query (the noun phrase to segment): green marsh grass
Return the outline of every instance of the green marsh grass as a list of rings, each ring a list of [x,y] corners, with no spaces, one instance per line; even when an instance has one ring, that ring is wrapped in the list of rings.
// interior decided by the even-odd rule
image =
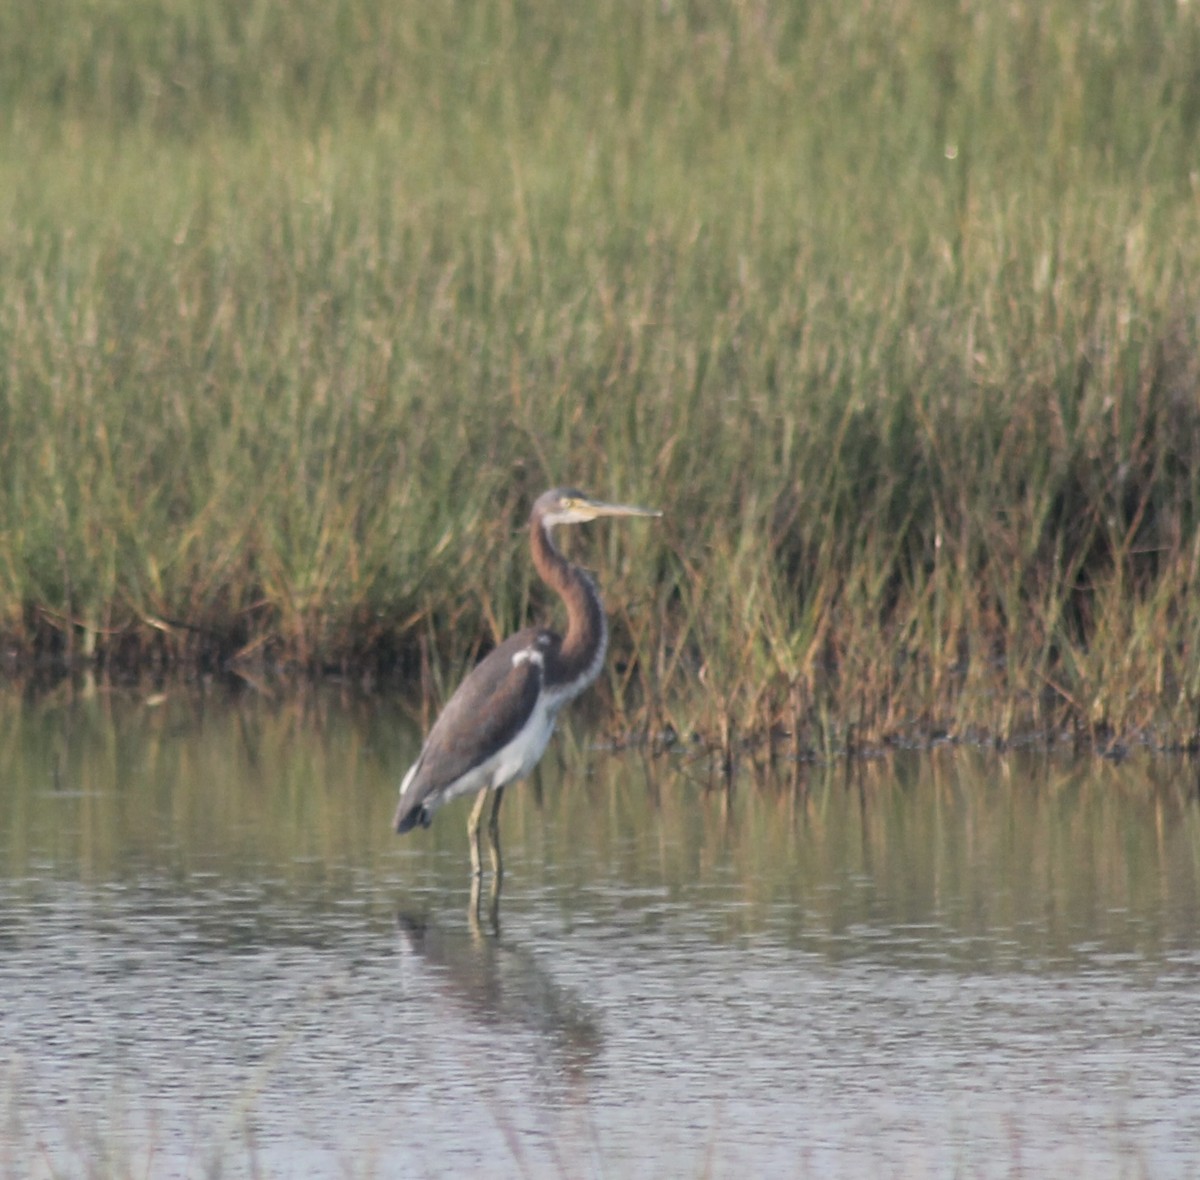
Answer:
[[[349,673],[414,685],[435,702],[493,638],[554,606],[534,581],[518,529],[536,492],[562,482],[664,508],[661,524],[594,528],[571,547],[598,570],[615,626],[607,688],[617,733],[695,734],[727,747],[772,734],[800,756],[931,737],[1018,739],[1034,734],[1192,744],[1200,730],[1200,679],[1193,591],[1200,560],[1200,15],[1187,3],[942,4],[604,3],[569,9],[536,0],[458,4],[61,0],[0,15],[0,624],[11,668],[85,660],[103,667]]]

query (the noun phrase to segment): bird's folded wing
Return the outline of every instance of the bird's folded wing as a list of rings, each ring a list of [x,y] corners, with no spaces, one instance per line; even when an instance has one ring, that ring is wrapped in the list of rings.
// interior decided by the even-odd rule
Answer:
[[[507,639],[474,668],[451,697],[426,740],[415,776],[405,794],[413,803],[429,794],[446,788],[511,742],[533,713],[542,684],[541,660],[521,658],[521,653],[533,648],[533,636],[524,632]]]

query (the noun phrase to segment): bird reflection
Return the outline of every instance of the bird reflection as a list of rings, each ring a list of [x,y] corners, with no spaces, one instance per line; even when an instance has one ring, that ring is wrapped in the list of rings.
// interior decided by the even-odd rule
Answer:
[[[396,919],[403,954],[418,957],[430,970],[438,992],[479,1024],[491,1028],[498,1026],[531,1031],[547,1043],[569,1077],[578,1078],[599,1053],[603,1034],[584,1001],[572,989],[557,982],[529,950],[500,937],[497,922],[485,929],[474,923],[468,930],[440,928],[428,915],[400,912]]]

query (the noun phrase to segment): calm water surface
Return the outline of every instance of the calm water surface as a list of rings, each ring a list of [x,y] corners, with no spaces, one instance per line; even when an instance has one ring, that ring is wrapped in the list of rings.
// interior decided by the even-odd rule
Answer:
[[[0,698],[0,1176],[244,1176],[1200,1176],[1200,813],[1195,765],[1166,759],[1113,764],[949,751],[809,774],[803,791],[745,772],[732,796],[710,789],[702,763],[589,750],[585,725],[558,738],[538,779],[508,794],[502,823],[508,874],[496,914],[472,920],[466,871],[465,802],[442,812],[432,830],[399,841],[388,832],[396,785],[416,747],[417,730],[399,705],[320,696],[284,703],[178,694],[159,701],[106,692],[37,703]]]

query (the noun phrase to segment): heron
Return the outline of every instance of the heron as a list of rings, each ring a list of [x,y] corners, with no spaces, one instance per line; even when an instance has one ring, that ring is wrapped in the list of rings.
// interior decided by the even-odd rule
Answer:
[[[600,675],[608,644],[607,622],[597,586],[588,572],[567,560],[553,542],[552,531],[558,526],[584,523],[604,517],[659,517],[657,510],[596,500],[573,488],[556,488],[542,494],[534,503],[529,520],[531,555],[540,578],[560,596],[569,617],[565,636],[543,627],[527,627],[501,642],[462,681],[433,725],[417,758],[402,780],[393,826],[399,835],[430,824],[436,811],[451,800],[475,792],[476,800],[468,820],[472,875],[477,882],[481,875],[480,827],[487,796],[494,795],[488,825],[489,854],[496,883],[503,872],[499,840],[499,814],[505,786],[526,777],[542,757],[563,706],[581,694]]]

